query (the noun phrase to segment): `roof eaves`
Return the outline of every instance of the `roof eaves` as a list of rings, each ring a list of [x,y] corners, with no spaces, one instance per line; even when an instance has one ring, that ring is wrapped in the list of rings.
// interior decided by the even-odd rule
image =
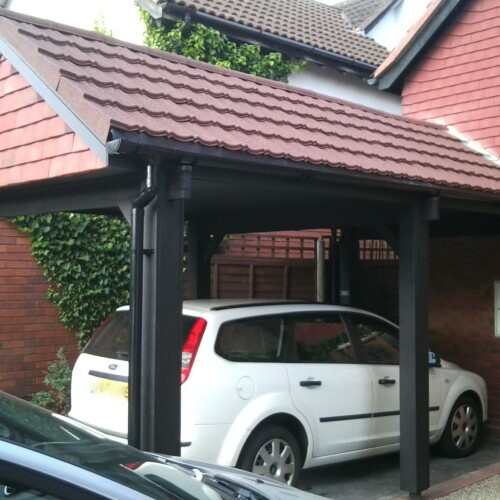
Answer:
[[[258,43],[264,45],[268,48],[285,52],[291,52],[295,55],[320,64],[334,64],[338,70],[357,74],[362,77],[369,77],[378,66],[345,56],[301,42],[255,28],[224,18],[196,10],[188,6],[171,3],[156,4],[150,0],[140,0],[142,4],[154,18],[158,13],[156,7],[161,6],[162,14],[165,19],[187,18],[192,22],[199,22],[235,36],[236,34],[239,39],[248,43]],[[146,7],[151,4],[151,11]]]
[[[47,103],[86,144],[103,163],[107,164],[108,160],[108,156],[105,145],[99,138],[75,112],[61,99],[60,94],[55,88],[44,80],[40,73],[35,70],[22,55],[21,55],[0,35],[0,51],[5,57]]]
[[[400,43],[391,53],[384,63],[381,64],[374,73],[374,78],[378,83],[379,90],[386,90],[397,92],[401,89],[404,76],[414,67],[416,63],[423,55],[430,45],[442,31],[461,10],[466,3],[471,0],[435,0],[417,24],[417,28],[409,32],[407,36]]]

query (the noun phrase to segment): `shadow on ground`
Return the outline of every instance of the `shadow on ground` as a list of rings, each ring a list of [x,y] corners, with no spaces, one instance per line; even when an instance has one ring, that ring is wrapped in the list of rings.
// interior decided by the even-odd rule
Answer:
[[[389,500],[401,493],[399,471],[399,453],[362,460],[307,470],[303,471],[299,481],[298,488],[329,498],[339,500]],[[487,466],[500,461],[500,439],[490,438],[483,440],[478,449],[472,456],[462,459],[454,459],[444,458],[431,451],[430,468],[430,481],[432,486],[480,469]]]

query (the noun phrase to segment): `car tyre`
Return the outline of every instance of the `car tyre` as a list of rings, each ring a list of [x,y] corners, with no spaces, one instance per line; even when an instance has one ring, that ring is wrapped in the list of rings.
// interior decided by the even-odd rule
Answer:
[[[272,425],[258,430],[250,436],[240,456],[238,463],[239,468],[292,485],[296,485],[302,464],[301,451],[297,441],[290,431],[280,426]]]
[[[461,396],[455,403],[451,411],[443,434],[438,444],[438,451],[445,456],[455,458],[461,458],[471,455],[477,447],[480,437],[482,422],[481,413],[477,404],[470,396]]]

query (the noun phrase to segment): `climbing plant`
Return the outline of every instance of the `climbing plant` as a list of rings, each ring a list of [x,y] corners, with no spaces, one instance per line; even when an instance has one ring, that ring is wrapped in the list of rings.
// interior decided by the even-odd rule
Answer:
[[[84,345],[97,326],[118,306],[128,303],[129,273],[129,254],[130,240],[128,224],[121,219],[112,217],[67,213],[17,217],[14,221],[19,229],[28,233],[30,237],[32,253],[38,263],[43,267],[45,276],[49,282],[48,297],[58,309],[61,323],[70,330],[76,333],[80,346]]]
[[[181,20],[177,21],[172,29],[168,30],[160,22],[149,15],[145,10],[141,9],[141,17],[145,25],[145,44],[150,47],[182,55],[193,59],[210,63],[215,65],[282,82],[287,82],[292,71],[300,71],[306,66],[306,61],[295,63],[279,52],[263,53],[260,46],[248,44],[237,44],[229,40],[225,35],[214,29],[199,23],[189,24]]]

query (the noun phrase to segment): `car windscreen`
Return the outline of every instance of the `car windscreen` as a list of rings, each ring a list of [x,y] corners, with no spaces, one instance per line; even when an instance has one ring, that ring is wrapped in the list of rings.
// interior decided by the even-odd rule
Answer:
[[[229,498],[216,492],[213,488],[197,480],[192,472],[170,463],[161,457],[157,457],[120,443],[109,440],[64,416],[58,415],[7,394],[0,392],[0,450],[3,442],[10,442],[32,451],[58,459],[112,480],[154,498],[161,499],[181,498],[192,500],[204,499],[208,500]]]
[[[118,310],[109,317],[100,327],[93,336],[86,346],[83,352],[90,354],[113,359],[128,359],[129,354],[130,314],[129,310]],[[198,317],[183,315],[182,320],[182,333],[184,342]]]

